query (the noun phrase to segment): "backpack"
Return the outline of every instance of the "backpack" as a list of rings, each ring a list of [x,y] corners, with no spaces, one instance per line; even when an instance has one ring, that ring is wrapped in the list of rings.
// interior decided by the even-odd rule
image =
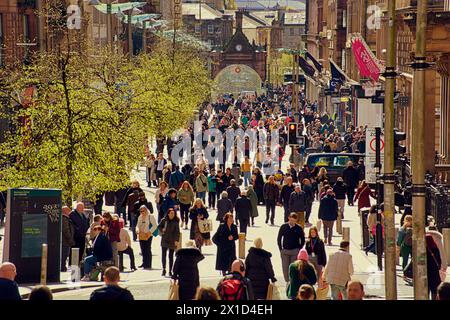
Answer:
[[[233,278],[231,277],[226,277],[223,281],[219,291],[220,297],[221,295],[222,300],[241,300],[243,296],[245,293],[245,286],[242,280]]]
[[[408,246],[412,247],[412,228],[408,227],[406,230],[406,231],[402,244]]]

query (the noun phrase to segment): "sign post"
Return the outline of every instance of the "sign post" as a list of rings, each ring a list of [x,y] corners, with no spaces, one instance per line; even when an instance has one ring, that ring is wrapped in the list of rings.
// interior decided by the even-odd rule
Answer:
[[[3,252],[3,261],[15,263],[17,270],[16,282],[20,284],[23,283],[41,283],[41,271],[47,275],[42,281],[49,282],[60,282],[61,234],[61,190],[49,189],[38,189],[18,188],[16,189],[8,189],[7,214],[7,221],[5,229],[5,236]],[[42,248],[45,243],[45,249]]]
[[[376,132],[375,128],[367,128],[366,131],[366,157],[365,155],[366,161],[365,160],[366,165],[365,168],[366,172],[365,179],[368,184],[376,184],[377,180],[378,168],[374,165],[376,165]],[[382,129],[380,135],[380,164],[384,162],[384,134]]]

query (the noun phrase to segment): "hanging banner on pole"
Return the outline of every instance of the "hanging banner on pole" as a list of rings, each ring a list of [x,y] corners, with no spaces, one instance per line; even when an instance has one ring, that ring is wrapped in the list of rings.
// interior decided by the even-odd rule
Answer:
[[[359,68],[360,74],[363,77],[367,77],[371,79],[376,82],[379,80],[380,73],[382,72],[382,67],[379,62],[370,49],[367,44],[361,36],[357,34],[351,39],[352,45],[352,51],[356,61]]]

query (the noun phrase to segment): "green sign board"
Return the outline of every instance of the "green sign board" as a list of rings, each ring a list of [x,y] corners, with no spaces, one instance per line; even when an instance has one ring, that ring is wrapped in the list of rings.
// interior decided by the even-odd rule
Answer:
[[[22,258],[41,257],[42,251],[42,244],[47,243],[47,216],[42,214],[40,215],[26,215],[22,216],[22,237],[21,256]]]

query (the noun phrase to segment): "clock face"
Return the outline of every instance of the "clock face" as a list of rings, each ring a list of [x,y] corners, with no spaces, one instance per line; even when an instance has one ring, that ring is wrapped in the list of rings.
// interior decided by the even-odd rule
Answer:
[[[236,51],[240,52],[242,49],[242,45],[238,44],[237,46],[236,44]]]

